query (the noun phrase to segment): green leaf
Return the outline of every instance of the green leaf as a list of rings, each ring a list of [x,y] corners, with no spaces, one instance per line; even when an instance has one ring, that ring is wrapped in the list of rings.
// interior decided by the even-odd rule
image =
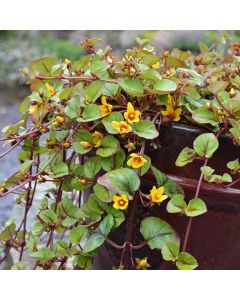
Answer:
[[[68,198],[63,198],[60,203],[61,209],[63,213],[70,217],[74,217],[76,210],[77,212],[77,206],[76,208],[72,201],[72,200]]]
[[[105,82],[102,90],[102,95],[110,97],[112,97],[116,95],[119,87],[119,85],[114,83],[109,82]]]
[[[122,169],[117,169],[109,172],[102,176],[97,179],[97,182],[102,185],[116,193],[121,194],[131,195],[132,194],[139,188],[140,184],[140,180],[138,176],[134,170],[126,168],[120,168]]]
[[[176,194],[180,194],[184,195],[184,192],[182,187],[180,187],[182,186],[178,184],[174,181],[169,179],[168,180],[164,185],[164,189],[165,187],[164,193],[170,197],[174,196]]]
[[[112,157],[102,157],[101,160],[102,167],[105,171],[109,171],[114,169],[122,167],[123,164],[126,158],[126,155],[123,149],[120,149],[116,154],[111,156]]]
[[[28,160],[26,161],[21,165],[20,174],[26,174],[29,170],[32,165],[33,161],[34,160]]]
[[[195,151],[192,149],[188,147],[184,147],[178,156],[177,159],[175,163],[176,166],[180,167],[184,166],[189,163],[191,163],[194,159],[195,155]]]
[[[106,61],[97,61],[93,63],[91,67],[91,72],[96,74],[103,71],[107,70],[110,66]]]
[[[61,177],[67,175],[68,175],[69,171],[68,170],[68,165],[66,163],[62,162],[58,163],[53,166],[53,173],[55,178]]]
[[[154,84],[153,89],[155,90],[161,94],[170,93],[168,92],[173,92],[177,89],[177,85],[174,81],[167,79],[163,79],[158,81]]]
[[[87,242],[84,247],[83,251],[86,253],[86,252],[90,252],[96,249],[101,246],[104,243],[105,239],[103,235],[102,237],[102,235],[98,233],[93,233],[95,234],[92,234]]]
[[[36,258],[38,260],[43,263],[45,263],[50,260],[54,258],[55,258],[55,256],[54,252],[49,249],[49,248],[44,247],[39,250],[40,251],[35,252],[30,255],[32,258]]]
[[[84,165],[84,173],[87,178],[94,178],[96,174],[100,171],[101,167],[101,158],[96,156],[88,159],[87,161]]]
[[[218,139],[216,137],[213,133],[206,133],[202,134],[195,139],[193,145],[195,151],[198,155],[202,157],[211,158],[213,154],[217,149],[219,145]]]
[[[70,248],[67,242],[63,241],[58,241],[58,242],[54,244],[54,252],[59,255],[68,257],[72,257],[72,251],[70,251],[74,248]]]
[[[39,215],[42,220],[48,225],[52,225],[52,226],[56,224],[57,222],[57,216],[55,212],[51,209],[47,209],[47,210],[42,211]]]
[[[143,155],[144,159],[148,160],[147,161],[140,169],[140,175],[143,176],[149,169],[151,165],[151,158],[149,156],[145,155]]]
[[[111,112],[109,115],[104,118],[103,118],[102,122],[104,126],[107,131],[108,132],[112,134],[119,134],[119,132],[112,127],[112,121],[116,121],[118,122],[123,121],[123,117],[121,113],[119,112]]]
[[[96,101],[101,95],[101,93],[104,82],[99,80],[97,80],[92,82],[87,86],[85,87],[84,92],[85,99],[91,103]]]
[[[8,241],[8,240],[12,239],[15,232],[16,226],[14,223],[12,223],[8,225],[0,232],[0,240],[4,241]]]
[[[24,114],[28,112],[30,102],[30,98],[29,96],[27,97],[20,103],[19,108],[19,112],[22,114]]]
[[[179,253],[178,259],[176,263],[176,266],[181,270],[192,270],[198,267],[198,263],[196,259],[193,256],[186,252],[183,252]]]
[[[158,137],[159,133],[156,129],[156,128],[153,122],[149,120],[142,120],[144,121],[140,121],[135,124],[134,123],[133,129],[134,131],[137,135],[146,139],[153,139],[157,137]]]
[[[85,227],[80,225],[76,227],[71,230],[68,236],[70,242],[75,245],[79,245],[80,242],[84,240],[87,235],[88,231],[89,230]]]
[[[96,232],[100,234],[105,237],[107,237],[109,234],[114,225],[114,221],[113,216],[109,214],[110,215],[108,215],[104,218],[96,229]]]
[[[31,231],[33,236],[38,236],[42,233],[44,229],[44,225],[40,222],[38,222],[33,225],[35,226],[33,226]]]
[[[58,62],[58,59],[54,57],[41,57],[43,58],[39,58],[32,61],[29,67],[30,75],[29,74],[30,79],[35,79],[35,75],[38,74],[45,76],[52,75],[51,69],[54,64],[55,66]]]
[[[114,154],[118,151],[119,151],[120,147],[119,141],[111,135],[108,135],[104,137],[102,141],[102,147],[97,150],[96,153],[98,155],[102,157],[108,157]]]
[[[195,198],[190,200],[186,209],[185,210],[186,215],[190,217],[193,217],[198,216],[207,212],[207,209],[205,203],[199,198]]]
[[[222,90],[226,90],[224,89],[228,86],[228,82],[224,81],[217,81],[215,82],[210,84],[210,86],[208,86],[209,91],[213,93],[214,94],[216,94]]]
[[[182,213],[184,212],[187,205],[182,195],[180,194],[176,194],[178,195],[174,195],[168,203],[167,206],[167,211],[170,213]]]
[[[79,118],[78,121],[85,122],[87,122],[95,120],[102,118],[102,115],[100,110],[98,106],[99,105],[93,104],[88,104],[85,108],[83,113],[82,118]]]
[[[166,185],[164,184],[168,181],[168,177],[163,173],[155,167],[153,166],[151,166],[151,169],[156,179],[158,186],[161,186]]]
[[[21,262],[18,262],[11,267],[11,270],[25,270],[26,266],[26,264],[25,263],[20,261]]]
[[[40,238],[38,237],[34,237],[26,243],[28,244],[26,245],[29,250],[33,252],[34,251],[36,250],[38,245],[40,242]]]
[[[215,170],[208,166],[202,166],[200,169],[204,176],[204,180],[206,181],[210,181],[211,178],[213,173],[214,173]]]
[[[240,164],[239,159],[235,159],[237,160],[229,161],[227,164],[227,166],[231,171],[238,172],[240,171]]]
[[[161,74],[155,70],[151,69],[148,69],[141,72],[141,78],[146,79],[157,81],[157,80],[161,80],[162,78]]]
[[[104,187],[104,186],[97,183],[98,184],[94,185],[93,189],[95,194],[98,199],[104,202],[108,203],[113,201],[113,197],[115,194],[115,193],[108,189]]]
[[[71,119],[77,118],[79,117],[81,112],[80,97],[77,95],[76,95],[68,101],[64,111],[67,117],[69,117]]]
[[[177,244],[171,243],[168,243],[164,244],[161,251],[163,259],[167,261],[171,261],[175,262],[178,258],[179,252],[179,245]]]
[[[204,107],[200,107],[195,110],[194,111],[192,115],[193,120],[197,122],[197,123],[204,124],[210,124],[213,126],[214,126],[218,125],[219,121],[219,119],[217,115],[208,109]]]
[[[169,242],[178,244],[179,243],[179,239],[173,228],[166,222],[156,217],[148,217],[143,220],[141,224],[140,231],[144,238],[148,243],[149,247],[152,249],[162,249],[163,245]]]
[[[120,86],[124,91],[130,95],[134,96],[138,96],[139,97],[143,96],[144,89],[143,84],[139,80],[132,78],[120,78],[118,81],[118,82]]]

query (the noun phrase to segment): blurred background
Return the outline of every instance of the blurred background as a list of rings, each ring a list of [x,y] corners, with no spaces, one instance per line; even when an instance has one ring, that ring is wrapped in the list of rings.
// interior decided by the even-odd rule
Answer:
[[[147,38],[151,39],[158,52],[176,47],[183,50],[198,51],[198,42],[201,41],[208,45],[212,44],[209,35],[215,36],[223,36],[222,43],[226,43],[224,36],[231,35],[235,41],[240,39],[240,31],[229,31],[223,32],[217,31],[213,32],[203,31],[126,31],[122,30],[114,31],[81,31],[76,30],[72,31],[0,31],[0,129],[11,123],[17,122],[19,117],[18,106],[19,102],[25,98],[29,92],[25,84],[25,80],[18,70],[23,67],[28,66],[31,60],[48,55],[56,56],[63,60],[66,58],[73,61],[84,55],[84,51],[78,43],[82,40],[95,37],[100,38],[105,42],[99,46],[106,45],[111,45],[114,54],[124,54],[126,49],[130,48],[136,44],[135,37]],[[1,159],[0,181],[9,176],[18,168],[17,157],[17,150],[5,158]],[[7,198],[0,198],[0,226],[10,217],[12,206],[11,199]],[[0,144],[0,152],[1,154],[4,150]]]

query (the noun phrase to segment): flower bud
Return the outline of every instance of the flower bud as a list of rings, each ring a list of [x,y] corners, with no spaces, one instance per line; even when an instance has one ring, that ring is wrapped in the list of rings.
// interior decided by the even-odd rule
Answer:
[[[236,93],[235,92],[234,88],[231,88],[230,93],[230,97],[234,97]]]
[[[164,51],[163,54],[164,58],[168,58],[169,56],[169,51]]]
[[[85,141],[81,141],[80,144],[84,149],[87,149],[91,147],[91,144],[89,142]]]

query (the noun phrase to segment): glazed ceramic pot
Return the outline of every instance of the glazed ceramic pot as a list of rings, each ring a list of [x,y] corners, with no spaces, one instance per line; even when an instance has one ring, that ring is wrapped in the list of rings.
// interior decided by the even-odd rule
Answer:
[[[198,269],[206,270],[207,269],[240,269],[240,185],[235,185],[230,188],[203,182],[200,192],[199,197],[205,201],[208,209],[207,213],[197,217],[193,218],[188,245],[186,250],[198,259],[199,266]],[[185,147],[192,147],[194,139],[204,131],[194,128],[181,125],[176,125],[169,127],[161,127],[160,136],[161,148],[148,153],[152,160],[152,164],[163,172],[183,187],[185,195],[185,199],[189,200],[194,197],[200,173],[201,161],[195,161],[181,168],[175,166],[176,159],[181,150]],[[167,200],[159,206],[154,206],[151,208],[143,208],[140,203],[137,208],[135,227],[139,228],[142,219],[149,215],[154,215],[168,222],[178,233],[183,241],[187,225],[189,218],[175,214],[169,214],[166,210]],[[213,158],[210,159],[208,165],[216,170],[216,174],[222,174],[229,171],[226,166],[228,162],[240,157],[240,148],[233,145],[232,140],[227,136],[221,136],[219,139],[219,148],[214,154]],[[96,269],[108,269],[119,264],[121,255],[121,251],[113,248],[109,245],[104,245],[101,250],[95,264]],[[159,250],[150,250],[147,245],[139,250],[135,251],[135,256],[141,258],[147,256],[152,269],[175,269],[173,264],[163,261]],[[111,238],[121,245],[124,241],[126,236],[126,225],[122,225],[112,234]],[[144,179],[145,185],[144,189],[149,190],[152,186],[156,184],[155,178],[148,172]],[[133,235],[133,243],[138,244],[143,240],[138,230],[134,228]]]

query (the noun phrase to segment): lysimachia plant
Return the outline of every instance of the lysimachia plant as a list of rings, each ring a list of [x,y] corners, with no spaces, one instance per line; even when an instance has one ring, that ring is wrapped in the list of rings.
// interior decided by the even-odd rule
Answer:
[[[125,57],[113,56],[110,47],[96,50],[99,39],[89,39],[81,43],[87,54],[74,62],[68,60],[62,61],[52,57],[45,57],[32,61],[29,67],[20,70],[26,78],[31,94],[20,104],[21,120],[4,128],[2,141],[7,149],[0,157],[4,156],[15,149],[21,149],[18,155],[20,170],[0,184],[0,196],[16,195],[15,204],[22,207],[23,213],[21,222],[10,219],[0,233],[0,239],[2,243],[0,263],[4,262],[14,250],[16,258],[12,269],[28,269],[24,257],[24,252],[35,261],[33,269],[91,269],[101,246],[105,243],[123,253],[119,262],[111,268],[149,269],[148,257],[136,257],[135,251],[143,247],[160,250],[159,259],[174,262],[179,269],[194,269],[198,266],[197,259],[186,251],[191,227],[192,218],[208,212],[204,200],[199,198],[202,181],[212,184],[233,185],[240,180],[240,166],[238,158],[228,163],[229,174],[218,174],[208,165],[219,145],[219,136],[225,134],[230,136],[234,144],[240,145],[240,43],[234,43],[224,51],[216,52],[216,39],[210,47],[200,42],[200,53],[196,54],[175,49],[157,54],[153,46],[146,40],[137,39],[138,46],[128,50]],[[176,166],[182,167],[197,160],[202,161],[201,173],[194,199],[185,199],[182,188],[154,166],[148,154],[149,149],[160,147],[159,134],[161,127],[175,122],[179,122],[204,128],[206,132],[196,138],[191,148],[185,147],[176,159]],[[167,213],[186,215],[189,219],[184,240],[180,240],[177,230],[163,220],[151,214],[149,207],[160,206],[163,201],[167,201]],[[138,230],[143,238],[137,245],[133,243],[135,217],[139,203],[150,215],[143,218]],[[126,233],[123,244],[119,245],[111,237],[111,233],[125,223]],[[155,176],[156,182],[147,193],[143,188],[143,178],[149,172]],[[34,208],[33,201],[38,201],[33,224],[29,224],[29,211]],[[36,200],[39,187],[46,192],[40,201]]]

